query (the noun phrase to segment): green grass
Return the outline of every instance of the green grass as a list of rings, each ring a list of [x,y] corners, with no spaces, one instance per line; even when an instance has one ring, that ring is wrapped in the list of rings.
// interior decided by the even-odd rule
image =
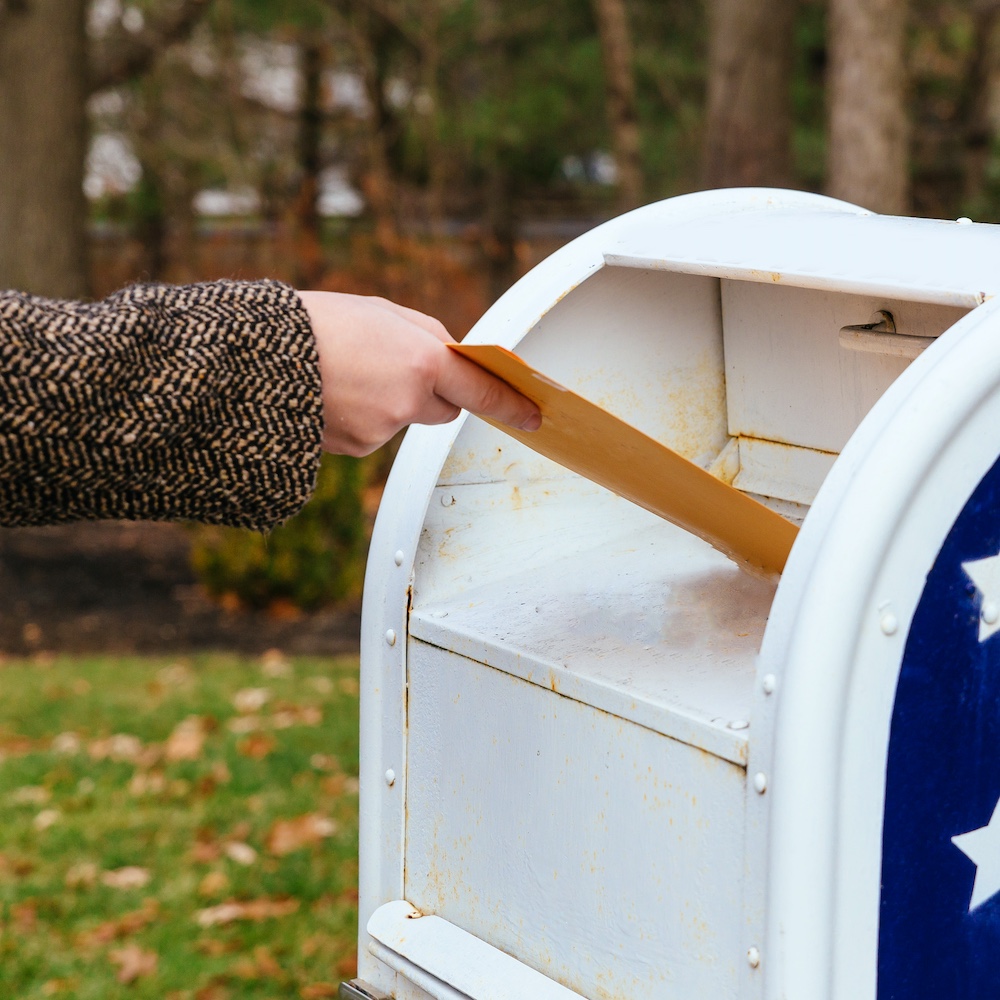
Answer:
[[[352,975],[355,957],[357,853],[357,660],[351,659],[252,660],[208,654],[184,660],[61,658],[49,663],[5,662],[0,673],[0,997],[201,1000],[334,996],[333,985]],[[210,908],[225,903],[254,904],[240,919],[209,924]],[[149,881],[133,888],[116,886],[114,872],[130,866],[142,869]],[[237,708],[237,691],[266,688],[268,701],[253,711],[251,694]],[[193,715],[188,742],[175,727]]]

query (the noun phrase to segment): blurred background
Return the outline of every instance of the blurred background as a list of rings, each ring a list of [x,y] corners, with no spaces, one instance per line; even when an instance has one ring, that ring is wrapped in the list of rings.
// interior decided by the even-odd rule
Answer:
[[[130,282],[276,277],[296,285],[383,295],[437,316],[461,338],[496,297],[536,262],[595,223],[647,202],[703,188],[746,185],[786,186],[824,192],[881,212],[1000,222],[1000,0],[548,0],[546,4],[471,0],[0,0],[0,286],[60,297],[100,297]],[[367,460],[326,459],[316,497],[298,517],[266,537],[235,530],[164,524],[92,524],[0,531],[0,679],[0,993],[7,997],[328,997],[353,968],[357,786],[357,632],[365,547],[396,442]]]
[[[591,225],[640,204],[701,188],[744,185],[787,186],[825,192],[881,212],[991,221],[1000,217],[1000,4],[997,0],[565,0],[513,5],[491,0],[0,0],[0,285],[56,296],[101,296],[129,282],[272,276],[299,286],[381,294],[437,316],[460,338],[498,295],[538,260]],[[326,650],[352,633],[367,531],[395,445],[366,463],[329,460],[313,511],[268,540],[234,532],[95,528],[9,535],[0,541],[0,572],[20,579],[19,614],[0,630],[0,649],[24,654],[52,648],[255,647],[295,642],[303,651]],[[121,628],[75,604],[100,603],[102,582],[138,573],[130,554],[152,569],[118,601],[131,610]],[[43,622],[53,571],[75,574]],[[236,611],[270,613],[259,629],[224,627]],[[59,556],[34,587],[44,548]],[[318,622],[312,612],[339,607],[347,616]]]

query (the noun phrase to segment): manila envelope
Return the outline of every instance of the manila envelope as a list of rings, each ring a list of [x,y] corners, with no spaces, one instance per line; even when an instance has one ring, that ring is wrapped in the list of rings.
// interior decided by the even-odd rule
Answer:
[[[488,422],[544,456],[706,540],[735,561],[769,574],[781,574],[798,529],[791,522],[715,477],[691,461],[594,404],[534,370],[512,352],[495,345],[448,344],[450,348],[505,381],[540,407],[543,426],[536,432],[521,431],[483,416]]]

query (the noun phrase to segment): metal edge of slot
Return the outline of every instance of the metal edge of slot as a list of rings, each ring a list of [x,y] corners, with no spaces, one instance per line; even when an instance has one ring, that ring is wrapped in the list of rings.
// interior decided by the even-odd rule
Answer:
[[[436,1000],[520,1000],[529,996],[536,1000],[582,1000],[580,995],[467,931],[436,915],[422,913],[405,900],[395,900],[384,904],[372,914],[367,927],[370,938],[368,949],[374,957]]]
[[[479,1000],[455,989],[398,953],[376,941],[370,941],[369,950],[373,956],[417,986],[435,1000]]]

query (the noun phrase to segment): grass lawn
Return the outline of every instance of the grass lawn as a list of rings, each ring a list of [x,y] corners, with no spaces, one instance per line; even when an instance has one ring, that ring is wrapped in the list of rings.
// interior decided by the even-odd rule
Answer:
[[[258,660],[216,655],[171,659],[58,658],[51,662],[3,662],[0,674],[0,996],[14,998],[225,1000],[290,997],[312,1000],[335,996],[338,982],[353,975],[356,959],[358,686],[356,658],[287,660],[274,652]]]

